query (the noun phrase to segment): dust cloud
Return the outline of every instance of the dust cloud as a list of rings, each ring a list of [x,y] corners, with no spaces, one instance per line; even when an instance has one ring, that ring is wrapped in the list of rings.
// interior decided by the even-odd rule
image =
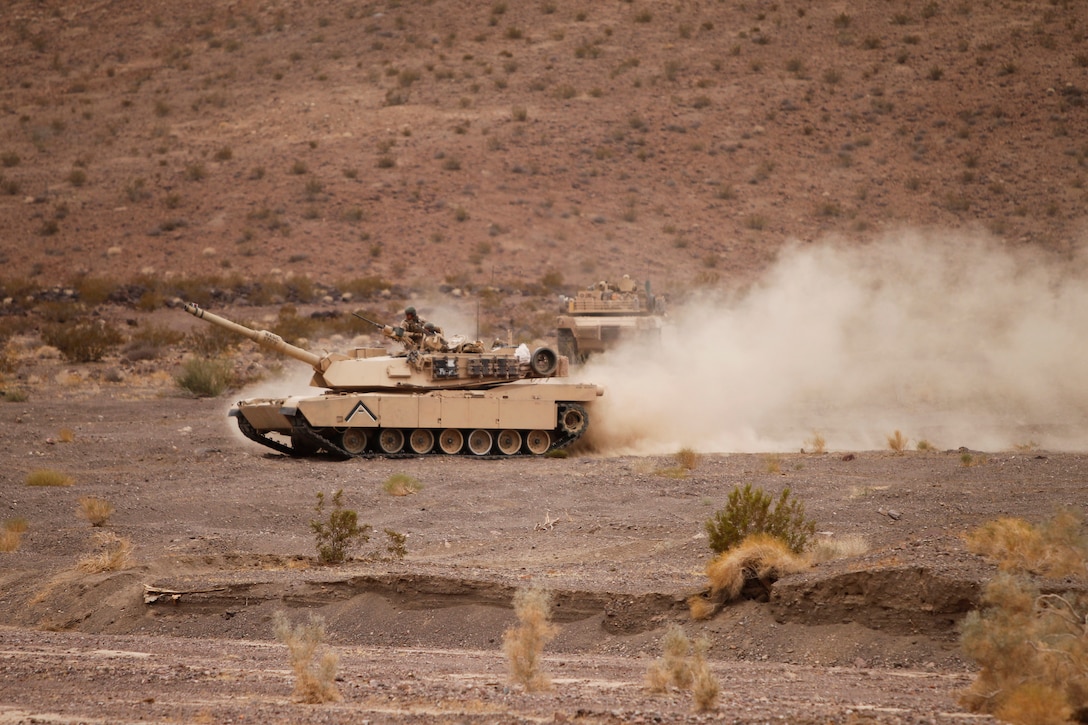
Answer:
[[[822,437],[828,450],[887,450],[889,436],[900,430],[912,449],[922,440],[938,449],[965,447],[985,451],[1024,449],[1088,451],[1088,272],[1082,256],[1059,258],[1024,248],[1013,249],[985,236],[901,231],[864,246],[840,244],[833,240],[787,247],[759,283],[733,295],[698,299],[672,310],[660,345],[645,347],[631,345],[592,359],[577,376],[604,386],[607,394],[595,404],[593,427],[596,446],[602,453],[673,453],[685,446],[703,452],[782,452],[810,448]]]

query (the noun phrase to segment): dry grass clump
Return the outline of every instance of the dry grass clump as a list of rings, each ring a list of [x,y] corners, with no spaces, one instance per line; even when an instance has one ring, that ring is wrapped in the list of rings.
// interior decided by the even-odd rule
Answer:
[[[890,449],[897,454],[901,454],[906,449],[908,441],[906,437],[899,430],[895,430],[891,435],[887,436],[887,444]]]
[[[990,521],[967,534],[965,538],[969,550],[995,560],[1001,569],[1007,571],[1022,571],[1054,577],[1085,575],[1085,562],[1088,557],[1088,540],[1083,531],[1082,521],[1072,512],[1064,511],[1059,513],[1050,521],[1037,526],[1021,519],[1005,517]]]
[[[62,443],[70,443],[75,441],[75,433],[71,428],[63,427],[58,432],[58,441]]]
[[[290,663],[296,677],[294,693],[299,702],[310,704],[341,701],[341,696],[335,684],[338,659],[334,652],[324,652],[315,664],[314,659],[318,649],[324,642],[325,636],[324,619],[318,615],[310,613],[308,622],[292,625],[283,611],[276,611],[273,617],[274,632],[277,639],[287,646]]]
[[[114,509],[108,501],[98,498],[89,496],[80,498],[78,502],[80,506],[80,513],[92,526],[97,527],[103,526],[114,512]]]
[[[809,556],[796,554],[783,540],[767,533],[756,533],[745,538],[741,543],[711,560],[706,569],[709,582],[708,596],[694,595],[688,599],[689,613],[692,618],[699,620],[711,617],[725,604],[738,598],[747,580],[758,580],[768,591],[772,583],[784,575],[801,571],[811,566]]]
[[[869,552],[869,543],[863,536],[851,534],[836,538],[818,538],[807,553],[812,563],[821,563],[834,560],[859,556]]]
[[[96,573],[110,571],[119,571],[129,568],[133,565],[133,554],[134,546],[130,540],[108,531],[99,531],[94,533],[94,540],[98,551],[80,560],[77,567],[81,572]]]
[[[987,584],[980,611],[969,612],[963,623],[962,647],[980,666],[979,675],[960,701],[971,710],[990,713],[1005,722],[1029,725],[1083,721],[1088,713],[1088,664],[1088,596],[1081,590],[1043,594],[1026,574],[1032,573],[1088,579],[1088,537],[1078,516],[1063,512],[1039,527],[1011,517],[990,521],[967,535],[970,550],[995,558],[1004,571]]]
[[[26,485],[31,486],[48,486],[53,487],[66,486],[70,486],[75,483],[74,478],[66,474],[50,469],[36,469],[28,474],[26,480]]]
[[[822,454],[826,453],[826,441],[824,437],[817,432],[814,432],[812,438],[805,442],[805,452],[816,454]]]
[[[519,624],[506,630],[503,637],[503,648],[508,660],[512,680],[523,685],[530,692],[548,689],[551,685],[549,677],[541,670],[541,659],[544,646],[558,633],[558,627],[550,621],[551,596],[548,591],[538,588],[518,589],[514,596],[513,605]]]
[[[689,471],[695,470],[699,462],[699,455],[695,450],[686,447],[681,449],[674,455],[678,466]]]
[[[384,491],[389,494],[395,496],[404,496],[414,494],[421,490],[422,486],[418,480],[407,474],[401,473],[397,473],[392,475],[384,482],[383,487]]]
[[[651,664],[646,674],[646,683],[649,690],[656,693],[666,693],[670,686],[692,691],[696,709],[701,712],[713,709],[720,689],[718,682],[710,670],[706,657],[709,641],[704,637],[693,644],[679,625],[674,624],[669,627],[662,641],[663,655]]]
[[[22,534],[29,529],[27,521],[21,517],[16,517],[4,521],[3,525],[0,529],[0,553],[10,553],[18,550],[21,543]]]

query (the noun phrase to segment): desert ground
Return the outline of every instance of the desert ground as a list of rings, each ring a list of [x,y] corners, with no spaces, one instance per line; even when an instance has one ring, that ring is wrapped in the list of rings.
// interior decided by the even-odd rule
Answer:
[[[30,524],[17,551],[5,554],[1,591],[4,722],[272,721],[295,722],[565,722],[951,722],[984,720],[957,705],[975,670],[960,650],[958,626],[996,568],[964,548],[963,533],[999,515],[1042,521],[1059,508],[1083,506],[1087,461],[1081,454],[1044,451],[991,452],[950,450],[701,455],[693,469],[677,472],[673,456],[631,456],[576,449],[568,458],[473,459],[438,455],[340,460],[283,456],[242,438],[225,415],[231,399],[185,397],[168,376],[106,382],[110,361],[74,368],[61,360],[44,359],[26,400],[3,404],[3,445],[10,453],[3,475],[5,519],[19,517]],[[777,580],[768,595],[734,602],[709,620],[693,621],[685,600],[708,587],[704,568],[711,557],[703,524],[735,487],[749,483],[776,493],[789,486],[824,539],[861,538],[868,549]],[[558,635],[543,651],[551,690],[529,693],[511,680],[502,646],[504,632],[516,623],[510,604],[516,590],[540,586],[551,592]],[[326,621],[327,647],[338,656],[339,703],[297,704],[285,647],[273,637],[272,616],[278,611],[299,622],[316,613]],[[644,681],[671,623],[709,641],[709,659],[722,690],[713,710],[697,714],[688,692],[649,693]],[[374,534],[343,565],[319,565],[311,527],[317,494],[338,491]],[[79,564],[101,549],[94,536],[104,530],[132,542],[131,562],[118,571],[87,572]],[[79,513],[79,499],[90,496],[109,501],[115,510],[104,527],[94,528]],[[73,478],[69,486],[27,486],[27,475],[39,469],[62,471]],[[420,482],[413,495],[391,496],[382,484],[397,473]],[[406,556],[387,551],[386,528],[406,535]]]
[[[988,722],[958,702],[977,670],[959,646],[959,625],[996,569],[964,547],[965,532],[1000,515],[1042,522],[1062,507],[1084,512],[1088,438],[1085,350],[1088,7],[1073,0],[622,2],[428,0],[178,2],[11,0],[0,13],[0,438],[8,455],[0,476],[1,520],[26,522],[16,551],[0,553],[0,722],[682,722],[915,723]],[[670,329],[657,349],[621,348],[574,372],[606,390],[592,410],[591,438],[565,458],[374,457],[344,461],[284,456],[241,438],[226,413],[239,398],[305,390],[308,369],[246,343],[222,352],[236,375],[226,392],[201,399],[180,389],[175,376],[205,348],[178,302],[187,299],[320,351],[383,342],[351,321],[351,311],[392,323],[410,303],[451,331],[553,345],[559,296],[627,273],[669,300]],[[706,519],[741,485],[797,495],[824,541],[855,537],[867,549],[776,580],[769,590],[695,622],[685,601],[706,589]],[[549,590],[559,634],[543,650],[551,689],[530,693],[511,681],[502,647],[517,590]],[[298,623],[319,614],[338,664],[339,703],[299,704],[286,651],[272,630],[278,612]],[[688,691],[648,692],[644,681],[670,624],[709,641],[708,662],[722,690],[713,708],[698,713]],[[318,565],[311,526],[317,494],[339,491],[373,534],[343,565]],[[118,333],[97,362],[73,362],[46,341],[51,330],[82,325]],[[102,531],[132,543],[131,561],[118,571],[86,571]],[[80,516],[80,498],[105,499],[116,510],[99,529]],[[419,492],[393,497],[383,484],[398,473],[418,480]],[[27,486],[35,470],[61,471],[70,486]],[[403,558],[387,551],[386,528],[406,537]],[[676,453],[697,451],[697,466],[677,471]],[[901,430],[909,445],[895,452],[887,440]]]

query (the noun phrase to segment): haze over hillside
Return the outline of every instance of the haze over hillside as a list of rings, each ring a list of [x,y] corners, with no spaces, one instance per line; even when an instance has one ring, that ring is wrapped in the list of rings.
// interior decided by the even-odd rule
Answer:
[[[1032,245],[1063,259],[1084,239],[1088,65],[1086,4],[1064,1],[717,2],[456,2],[145,2],[75,3],[16,0],[5,5],[0,51],[5,83],[0,91],[0,252],[6,280],[48,285],[80,273],[123,280],[209,275],[246,280],[276,273],[304,275],[325,284],[374,276],[423,292],[445,283],[472,289],[492,284],[515,290],[547,282],[565,289],[626,272],[674,295],[753,281],[790,239],[823,244],[831,236],[861,243],[905,227],[985,230],[1006,246]],[[503,302],[502,315],[531,314]]]

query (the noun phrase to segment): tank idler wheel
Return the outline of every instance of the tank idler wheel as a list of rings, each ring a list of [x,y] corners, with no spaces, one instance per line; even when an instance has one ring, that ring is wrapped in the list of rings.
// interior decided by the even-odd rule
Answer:
[[[522,444],[522,436],[518,431],[512,430],[502,430],[496,437],[496,446],[503,455],[515,455],[520,451]]]
[[[464,443],[464,436],[459,430],[451,428],[445,430],[439,435],[438,442],[439,448],[443,453],[452,455],[459,453]]]
[[[435,441],[434,435],[431,431],[424,429],[416,429],[410,434],[408,442],[410,449],[415,453],[420,455],[429,453],[433,449]]]
[[[475,429],[469,433],[467,440],[467,445],[470,452],[475,455],[482,456],[490,452],[493,441],[492,435],[489,431],[481,429]]]
[[[382,452],[388,454],[395,454],[400,452],[404,448],[405,438],[402,430],[391,428],[381,429],[378,439],[378,445]]]
[[[366,450],[368,442],[368,437],[366,431],[361,428],[348,428],[341,433],[340,442],[341,447],[348,453],[352,455],[357,455],[362,453]]]
[[[549,377],[556,371],[558,364],[558,355],[553,349],[546,347],[540,347],[533,352],[530,361],[530,368],[537,376],[544,377]]]
[[[526,449],[530,454],[538,456],[547,452],[551,445],[551,438],[548,432],[541,430],[534,430],[525,435],[525,445]]]
[[[560,413],[559,425],[563,432],[569,435],[580,435],[586,428],[588,421],[588,417],[584,408],[579,405],[571,405],[563,409]]]

